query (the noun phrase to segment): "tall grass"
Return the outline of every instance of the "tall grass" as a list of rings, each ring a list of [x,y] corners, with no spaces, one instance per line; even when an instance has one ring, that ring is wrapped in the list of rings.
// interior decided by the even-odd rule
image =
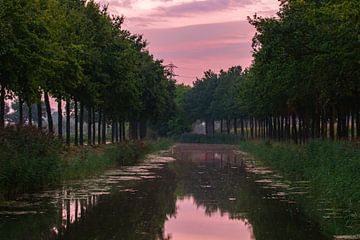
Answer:
[[[40,131],[33,127],[6,127],[0,131],[0,188],[8,190],[3,194],[10,195],[19,192],[35,189],[45,185],[54,183],[58,181],[60,177],[60,154],[62,147],[61,143],[54,137],[50,134]]]
[[[20,193],[40,189],[50,185],[56,184],[63,180],[81,178],[100,173],[109,168],[121,165],[133,165],[140,161],[148,153],[168,148],[172,145],[172,141],[167,139],[140,141],[132,141],[116,144],[107,145],[65,148],[62,144],[55,136],[32,127],[14,127],[10,126],[0,131],[0,198],[11,198]]]
[[[62,179],[68,179],[81,178],[101,173],[106,169],[117,166],[124,166],[137,164],[139,162],[144,158],[146,154],[169,148],[174,143],[168,139],[159,139],[158,140],[130,141],[108,145],[103,145],[94,147],[82,148],[76,153],[66,154],[71,156],[63,157],[64,161],[61,162],[61,173]]]
[[[338,207],[345,209],[360,217],[360,148],[359,144],[344,142],[335,142],[314,140],[304,145],[300,145],[280,143],[248,142],[244,142],[240,144],[241,149],[250,153],[274,169],[276,169],[289,179],[310,181],[310,184],[318,199],[328,199],[334,201]],[[316,199],[309,200],[307,201],[316,201]]]

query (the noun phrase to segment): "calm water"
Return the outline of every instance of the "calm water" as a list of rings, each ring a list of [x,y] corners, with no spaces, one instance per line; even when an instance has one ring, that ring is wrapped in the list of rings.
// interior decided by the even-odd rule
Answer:
[[[15,201],[4,203],[0,206],[0,239],[98,239],[191,240],[195,239],[204,240],[263,240],[318,240],[327,239],[319,231],[319,227],[304,217],[293,202],[287,200],[281,192],[263,183],[268,183],[253,177],[253,173],[244,165],[244,157],[235,153],[230,146],[212,145],[177,145],[172,152],[163,152],[159,155],[151,155],[142,165],[112,170],[96,178],[67,183],[60,187],[40,193],[24,195]]]

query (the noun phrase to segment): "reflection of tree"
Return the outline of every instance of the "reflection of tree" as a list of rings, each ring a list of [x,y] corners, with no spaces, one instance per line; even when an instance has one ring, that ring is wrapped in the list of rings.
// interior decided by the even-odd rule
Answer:
[[[168,170],[161,178],[147,181],[140,183],[135,188],[139,191],[135,193],[127,193],[121,192],[99,198],[96,204],[89,210],[78,220],[69,225],[63,232],[62,236],[59,236],[60,239],[74,239],[78,240],[85,239],[144,239],[163,240],[170,239],[168,236],[164,237],[164,224],[167,217],[175,215],[176,197],[174,193],[176,186],[174,176],[169,176],[170,172]]]
[[[182,161],[176,161],[172,167],[177,172],[177,182],[178,186],[182,190],[176,190],[184,195],[192,195],[197,206],[205,209],[205,213],[210,216],[216,212],[223,214],[227,213],[231,219],[239,219],[251,225],[255,239],[260,240],[264,239],[269,240],[286,240],[291,239],[295,240],[312,239],[316,240],[325,239],[316,229],[318,227],[305,221],[301,214],[296,208],[277,200],[265,199],[271,195],[270,191],[257,187],[245,172],[242,161],[238,159],[233,155],[223,154],[217,155],[213,152],[208,153],[199,160],[194,159],[193,154],[180,153]],[[200,156],[196,152],[195,156]]]
[[[37,207],[29,209],[28,203],[26,203],[22,206],[9,209],[0,208],[0,211],[31,211],[38,210],[38,214],[32,214],[32,213],[21,215],[17,217],[7,217],[1,216],[0,221],[0,239],[3,240],[24,240],[22,239],[30,240],[47,239],[47,230],[52,228],[55,224],[59,224],[58,219],[58,214],[52,203],[45,201],[39,206],[39,210]]]

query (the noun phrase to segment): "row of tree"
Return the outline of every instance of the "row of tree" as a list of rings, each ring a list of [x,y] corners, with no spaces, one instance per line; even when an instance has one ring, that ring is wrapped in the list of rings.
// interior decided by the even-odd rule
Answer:
[[[221,71],[218,75],[210,71],[206,72],[204,77],[194,83],[194,87],[188,98],[188,110],[193,113],[192,118],[205,120],[210,123],[210,134],[212,131],[211,120],[241,118],[240,125],[245,125],[244,135],[247,131],[249,136],[268,137],[282,139],[292,139],[296,142],[305,142],[308,138],[354,139],[360,137],[360,48],[359,35],[360,29],[359,16],[360,2],[355,0],[332,1],[292,0],[284,0],[276,17],[264,18],[255,16],[248,21],[256,28],[257,32],[253,40],[254,61],[251,67],[243,72],[240,72],[227,83],[227,76],[234,72],[234,67],[227,72]],[[240,121],[233,121],[235,132]]]
[[[36,104],[36,116],[38,128],[43,129],[43,112],[46,112],[48,132],[55,133],[51,105],[52,99],[57,100],[58,136],[63,139],[63,111],[65,106],[66,129],[65,134],[66,143],[70,145],[70,119],[72,114],[75,122],[74,136],[76,144],[84,144],[84,119],[87,123],[88,143],[94,143],[97,128],[99,142],[106,142],[106,124],[113,124],[113,137],[119,133],[123,137],[125,130],[125,122],[129,122],[129,136],[135,139],[145,137],[148,123],[155,123],[161,119],[165,119],[174,112],[175,82],[161,60],[157,60],[147,51],[147,43],[141,35],[133,34],[122,28],[124,17],[110,16],[106,6],[101,6],[93,1],[75,0],[0,0],[0,129],[5,126],[6,101],[17,101],[17,124],[22,125],[26,123],[32,126],[34,108],[29,106]]]

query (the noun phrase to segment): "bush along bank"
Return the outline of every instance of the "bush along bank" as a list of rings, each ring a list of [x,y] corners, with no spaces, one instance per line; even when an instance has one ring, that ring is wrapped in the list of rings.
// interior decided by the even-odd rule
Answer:
[[[168,148],[172,145],[172,141],[167,139],[140,141],[131,141],[114,144],[97,146],[71,147],[65,147],[58,138],[48,133],[32,127],[6,127],[0,131],[0,199],[7,199],[12,198],[21,193],[42,189],[48,186],[57,184],[64,180],[81,178],[101,173],[106,169],[120,165],[132,165],[143,159],[146,154],[155,151]]]
[[[308,181],[310,186],[310,191],[309,195],[298,195],[294,197],[308,215],[318,221],[322,227],[324,232],[330,235],[335,234],[358,234],[360,230],[360,176],[359,172],[360,168],[360,148],[359,143],[323,141],[319,140],[314,140],[302,145],[298,145],[286,143],[258,142],[244,142],[240,143],[241,150],[248,152],[263,163],[281,174],[287,179],[291,181]],[[324,217],[324,210],[328,211],[329,215]],[[323,209],[325,201],[328,209]]]

